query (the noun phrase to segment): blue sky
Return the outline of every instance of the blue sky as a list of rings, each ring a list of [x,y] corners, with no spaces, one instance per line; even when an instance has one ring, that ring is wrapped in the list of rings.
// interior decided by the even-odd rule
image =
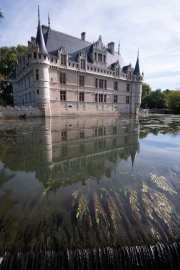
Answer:
[[[160,0],[156,1],[152,0],[138,0],[134,1],[130,0],[110,0],[103,0],[99,1],[91,0],[53,0],[49,1],[21,0],[0,0],[0,6],[5,18],[2,21],[0,25],[0,46],[9,46],[21,44],[26,45],[31,36],[36,36],[37,20],[37,5],[40,5],[41,24],[48,24],[48,11],[50,14],[51,28],[80,38],[81,31],[86,31],[86,39],[91,42],[96,41],[101,33],[105,45],[111,41],[115,41],[116,50],[118,50],[118,43],[120,40],[120,52],[124,60],[128,64],[131,62],[134,67],[135,64],[138,47],[140,51],[140,67],[145,76],[144,82],[149,83],[153,90],[160,88],[163,90],[180,88],[180,15],[179,17],[180,4],[180,0]]]

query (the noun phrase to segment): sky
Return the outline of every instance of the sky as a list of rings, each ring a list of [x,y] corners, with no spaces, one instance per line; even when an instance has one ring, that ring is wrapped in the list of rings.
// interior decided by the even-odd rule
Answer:
[[[18,44],[27,45],[27,41],[30,40],[31,36],[36,36],[38,18],[37,15],[38,4],[40,7],[40,12],[41,24],[48,25],[48,11],[50,15],[50,24],[52,29],[80,38],[81,32],[86,31],[86,40],[92,42],[98,40],[100,34],[105,45],[112,41],[115,42],[115,50],[118,51],[118,44],[120,40],[120,53],[126,64],[131,63],[133,67],[135,66],[138,48],[141,73],[144,72],[144,82],[149,84],[153,90],[160,89],[164,90],[168,89],[173,90],[180,89],[180,17],[179,13],[180,7],[180,0],[135,0],[103,0],[99,1],[95,0],[39,0],[38,2],[34,0],[0,0],[0,8],[5,18],[1,20],[0,27],[0,47],[5,46],[17,46]]]

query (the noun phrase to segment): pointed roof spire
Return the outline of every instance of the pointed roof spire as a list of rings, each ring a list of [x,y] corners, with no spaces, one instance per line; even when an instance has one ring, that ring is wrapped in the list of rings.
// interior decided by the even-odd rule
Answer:
[[[119,40],[118,47],[118,54],[120,54],[120,42]]]
[[[38,27],[40,24],[40,17],[39,4],[38,7]]]
[[[48,54],[45,44],[43,35],[42,30],[40,23],[40,18],[39,5],[38,7],[38,26],[37,31],[36,42],[39,46],[39,52],[46,54]]]
[[[137,76],[140,76],[141,75],[140,71],[139,62],[139,48],[137,54],[137,59],[135,67],[133,74]]]
[[[48,25],[50,29],[50,17],[48,12]]]

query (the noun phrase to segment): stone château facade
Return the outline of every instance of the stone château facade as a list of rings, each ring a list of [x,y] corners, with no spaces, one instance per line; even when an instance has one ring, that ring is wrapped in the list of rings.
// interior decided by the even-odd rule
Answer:
[[[56,116],[78,114],[119,114],[123,113],[138,114],[141,101],[141,88],[143,80],[143,74],[140,73],[139,60],[139,55],[134,69],[130,64],[127,66],[121,56],[120,51],[116,52],[114,42],[110,42],[107,46],[104,46],[101,35],[96,42],[91,43],[86,40],[86,32],[81,33],[81,38],[77,38],[51,29],[49,17],[48,20],[48,26],[40,25],[40,17],[38,12],[38,25],[36,38],[32,37],[28,44],[28,54],[24,57],[20,63],[16,63],[12,81],[13,85],[14,105],[19,106],[38,106],[42,112],[44,116]]]

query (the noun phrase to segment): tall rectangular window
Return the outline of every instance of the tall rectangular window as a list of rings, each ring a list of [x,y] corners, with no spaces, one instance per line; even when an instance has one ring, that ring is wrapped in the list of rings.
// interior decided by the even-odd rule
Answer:
[[[129,104],[129,96],[127,96],[126,99],[126,104]]]
[[[60,100],[62,101],[66,101],[66,91],[60,91]]]
[[[103,102],[103,94],[99,94],[99,102]]]
[[[38,69],[36,69],[36,80],[39,80],[39,76]]]
[[[37,55],[35,51],[34,53],[34,59],[38,58],[37,57]]]
[[[104,101],[106,104],[106,93],[104,96]]]
[[[102,54],[98,54],[98,61],[101,62],[102,62]]]
[[[84,101],[84,92],[79,92],[79,101]]]
[[[66,65],[66,55],[62,54],[61,55],[61,65]]]
[[[117,127],[115,125],[113,128],[113,134],[116,134],[117,132]]]
[[[62,141],[66,141],[67,139],[67,131],[62,131],[61,134],[61,139]]]
[[[104,88],[107,89],[107,82],[108,81],[104,80]]]
[[[85,60],[83,59],[81,59],[81,69],[85,69]]]
[[[127,84],[127,92],[131,91],[130,90],[130,84]]]
[[[99,88],[103,88],[103,80],[101,79],[99,79]]]
[[[84,76],[79,76],[79,86],[84,86]]]
[[[117,103],[118,96],[116,95],[114,95],[114,103]]]
[[[60,73],[60,83],[62,84],[66,84],[66,73]]]
[[[84,130],[80,130],[80,139],[86,138],[85,137],[85,131]]]
[[[98,79],[96,77],[95,82],[95,87],[98,88]]]
[[[95,102],[97,102],[97,94],[95,94]]]
[[[119,77],[119,68],[116,68],[116,76]]]
[[[118,82],[114,82],[114,90],[118,90]]]

